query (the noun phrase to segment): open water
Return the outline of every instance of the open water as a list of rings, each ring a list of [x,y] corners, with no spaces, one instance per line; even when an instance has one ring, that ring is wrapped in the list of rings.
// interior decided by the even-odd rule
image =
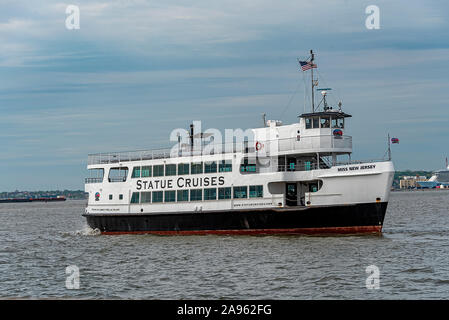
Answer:
[[[32,203],[0,204],[0,298],[7,299],[25,298],[88,299],[449,299],[449,190],[392,192],[384,225],[383,235],[378,236],[186,236],[123,235],[111,236],[100,235],[88,228],[83,217],[85,201],[72,201],[48,203]],[[68,289],[65,281],[72,278],[74,269],[65,270],[70,265],[79,269],[79,289]],[[376,274],[367,272],[367,267],[373,265],[378,268],[378,289],[368,289],[366,284],[375,284]],[[69,288],[76,282],[68,281]]]

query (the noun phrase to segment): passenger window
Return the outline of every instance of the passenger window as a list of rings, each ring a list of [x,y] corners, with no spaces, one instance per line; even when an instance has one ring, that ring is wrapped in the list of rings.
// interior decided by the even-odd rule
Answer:
[[[259,185],[255,186],[249,186],[249,196],[250,198],[254,198],[263,197],[263,187],[262,185]]]
[[[163,191],[154,191],[152,195],[152,202],[155,203],[163,202]]]
[[[131,178],[140,178],[140,176],[141,168],[139,167],[134,167],[133,170]]]
[[[149,191],[147,192],[141,192],[141,203],[151,203],[151,192]]]
[[[142,179],[144,177],[151,177],[152,173],[152,167],[150,166],[142,166],[141,173],[141,175]]]
[[[153,168],[153,176],[155,177],[164,176],[164,165],[154,165]]]
[[[204,165],[205,173],[216,173],[217,171],[217,163],[215,162],[205,162],[205,167]]]
[[[243,198],[247,198],[247,186],[240,186],[238,187],[234,187],[234,198],[237,199]]]
[[[176,200],[176,191],[172,190],[168,191],[165,191],[165,202],[175,202]]]
[[[223,188],[218,188],[218,199],[231,199],[231,187],[225,187]]]
[[[219,164],[219,172],[231,172],[232,170],[232,160],[222,160]]]
[[[140,201],[140,193],[138,192],[133,192],[131,200],[132,205],[133,204],[138,204]]]
[[[179,164],[178,165],[178,174],[181,175],[189,174],[190,173],[189,169],[190,165],[187,163],[181,163]]]
[[[201,162],[199,163],[192,163],[191,166],[191,174],[199,174],[203,173],[203,163]]]
[[[165,168],[166,169],[165,171],[165,175],[167,176],[171,176],[176,175],[176,166],[177,168],[176,164],[167,164]]]
[[[117,168],[111,168],[109,172],[109,176],[108,178],[109,182],[125,182],[128,174],[128,168],[126,167],[121,167]]]
[[[319,119],[318,117],[316,118],[312,118],[312,127],[315,128],[319,128]]]

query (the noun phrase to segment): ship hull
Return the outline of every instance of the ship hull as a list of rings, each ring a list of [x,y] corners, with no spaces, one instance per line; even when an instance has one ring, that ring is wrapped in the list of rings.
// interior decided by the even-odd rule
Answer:
[[[381,233],[388,202],[372,203],[326,206],[300,207],[286,209],[285,208],[204,212],[180,213],[160,213],[124,214],[85,214],[88,224],[91,228],[98,229],[104,234],[142,234],[146,233],[164,235],[230,234],[347,234],[370,233]]]

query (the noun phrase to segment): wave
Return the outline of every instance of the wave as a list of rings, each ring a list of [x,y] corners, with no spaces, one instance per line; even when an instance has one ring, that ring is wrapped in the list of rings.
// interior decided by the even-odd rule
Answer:
[[[75,235],[88,236],[96,236],[101,234],[101,231],[97,228],[94,229],[86,225],[80,230],[75,231]]]

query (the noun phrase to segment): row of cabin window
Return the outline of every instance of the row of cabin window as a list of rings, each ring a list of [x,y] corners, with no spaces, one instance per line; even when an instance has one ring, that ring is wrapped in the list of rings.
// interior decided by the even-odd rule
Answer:
[[[211,162],[187,163],[171,164],[136,167],[134,167],[131,178],[137,178],[166,176],[183,175],[193,174],[212,173],[217,173],[217,162]],[[221,161],[218,165],[218,172],[232,172],[232,160],[227,161]]]
[[[119,200],[123,200],[123,194],[119,194]],[[111,194],[109,194],[109,200],[113,200],[113,195]]]
[[[263,185],[257,185],[255,186],[239,186],[233,187],[233,195],[231,192],[231,187],[218,188],[218,193],[216,188],[195,189],[185,190],[155,191],[141,192],[133,192],[131,200],[131,204],[146,203],[179,202],[190,201],[217,200],[218,195],[218,200],[231,199],[231,195],[235,199],[253,198],[263,198]],[[249,194],[247,193],[249,188]]]
[[[332,118],[332,119],[328,116],[325,116],[321,117],[315,117],[307,118],[305,119],[306,123],[306,129],[317,128],[339,128],[343,129],[344,127],[344,118]]]

